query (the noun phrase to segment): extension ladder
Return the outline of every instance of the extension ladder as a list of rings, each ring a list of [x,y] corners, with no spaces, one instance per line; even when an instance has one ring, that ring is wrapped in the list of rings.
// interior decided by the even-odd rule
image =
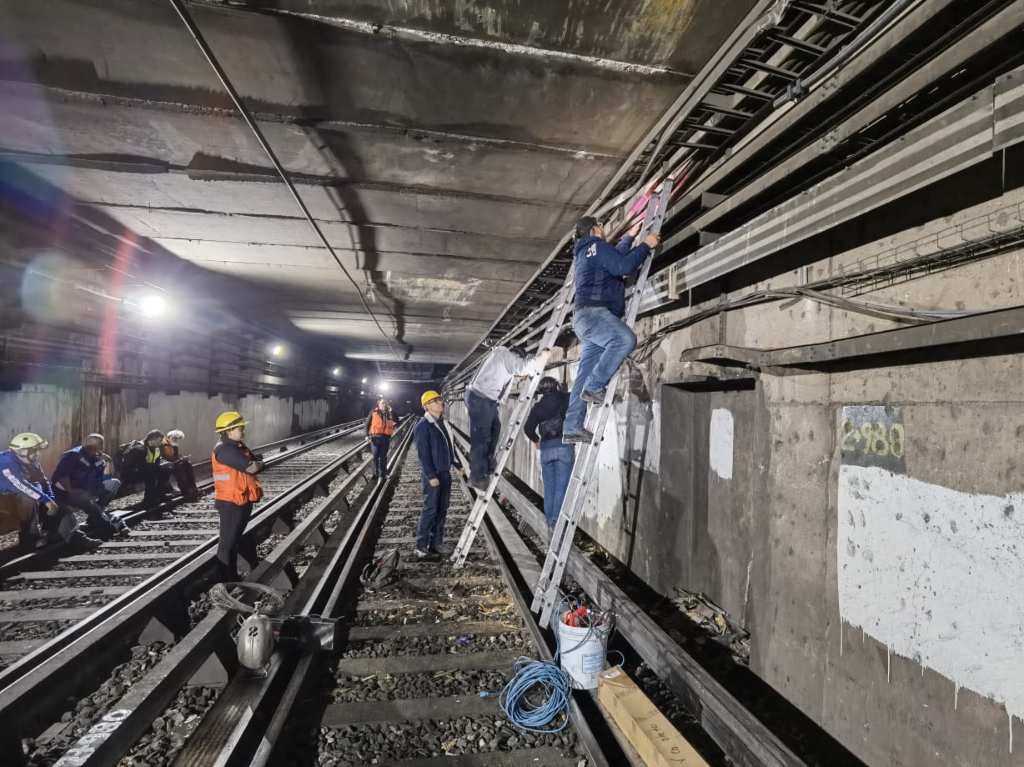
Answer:
[[[558,519],[554,527],[542,571],[535,588],[531,611],[540,612],[540,626],[550,625],[552,613],[558,603],[559,590],[589,486],[612,407],[621,370],[621,366],[607,386],[604,400],[593,415],[588,411],[588,420],[592,422],[590,429],[593,435],[591,442],[580,445],[574,462],[572,474]],[[664,180],[660,193],[649,200],[639,240],[649,234],[659,235],[672,189],[672,178]],[[653,258],[653,251],[641,268],[628,304],[624,321],[631,328],[635,323]]]
[[[499,444],[495,457],[495,470],[485,491],[478,493],[466,524],[451,558],[456,568],[464,565],[489,505],[492,501],[504,468],[520,430],[527,417],[553,347],[572,308],[574,296],[574,264],[570,269],[565,282],[556,295],[547,324],[538,346],[538,353],[527,372],[528,381],[509,420],[505,437]],[[663,183],[661,194],[650,197],[645,211],[643,227],[637,242],[650,233],[659,234],[673,182],[669,179]],[[641,268],[627,312],[626,323],[633,325],[639,306],[639,298],[645,287],[651,261],[650,256]],[[578,497],[579,502],[573,501],[574,516],[572,531],[576,526],[577,506],[581,509],[584,495],[580,490],[582,485],[576,488],[576,496],[572,495],[576,483],[575,475],[568,488],[566,501]],[[602,413],[608,410],[618,378],[617,373],[608,387],[607,408],[602,408]],[[554,585],[556,593],[565,563],[557,569]],[[566,514],[561,514],[555,529],[557,535]],[[545,572],[549,578],[553,573],[546,560]],[[600,442],[599,432],[595,432],[595,439],[592,447]],[[570,532],[566,546],[571,546],[573,536]],[[597,450],[588,450],[587,455],[592,452],[596,458]],[[578,455],[575,465],[579,466],[581,462]],[[601,420],[601,434],[605,423]]]

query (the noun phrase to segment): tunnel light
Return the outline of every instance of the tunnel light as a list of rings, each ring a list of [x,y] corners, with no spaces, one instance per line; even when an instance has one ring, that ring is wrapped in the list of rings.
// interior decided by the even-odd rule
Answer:
[[[284,356],[286,351],[284,344],[275,344],[271,346],[270,351],[271,356],[275,358],[280,358]]]
[[[365,396],[365,391],[360,390],[360,396]]]
[[[158,294],[150,294],[142,298],[139,302],[139,309],[143,316],[147,318],[156,318],[164,314],[167,308],[167,303],[165,298]]]
[[[361,379],[361,383],[365,385],[366,384],[368,379],[365,377]]]
[[[334,367],[331,371],[331,375],[335,377],[337,377],[341,374],[341,370],[340,367]]]
[[[380,393],[387,393],[390,389],[390,385],[387,381],[382,381],[379,385]]]

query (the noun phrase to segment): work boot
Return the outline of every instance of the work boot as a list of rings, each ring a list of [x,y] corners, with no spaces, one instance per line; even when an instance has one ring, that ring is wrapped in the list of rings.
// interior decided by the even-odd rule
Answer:
[[[594,438],[594,434],[585,428],[575,432],[563,432],[562,439],[562,444],[568,444],[581,443],[588,444],[592,442]]]
[[[484,492],[486,491],[489,485],[489,480],[484,477],[473,477],[467,482],[471,487],[479,491]]]
[[[414,552],[417,561],[428,562],[434,562],[439,560],[439,555],[429,550],[425,551],[417,548]]]
[[[603,405],[606,395],[606,388],[602,388],[595,391],[584,391],[581,395],[581,399],[591,404],[599,405]]]
[[[88,536],[80,530],[75,530],[71,535],[68,541],[68,545],[73,549],[77,551],[92,551],[101,546],[102,541]]]
[[[448,559],[452,554],[452,548],[442,545],[437,546],[430,546],[428,549],[428,553],[434,554],[442,559]]]

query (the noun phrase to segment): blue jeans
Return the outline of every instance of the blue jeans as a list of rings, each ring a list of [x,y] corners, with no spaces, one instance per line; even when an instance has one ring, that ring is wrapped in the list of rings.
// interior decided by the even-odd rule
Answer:
[[[370,437],[372,451],[375,476],[382,477],[386,476],[387,472],[387,458],[389,449],[390,437],[383,435],[374,435]]]
[[[573,444],[567,445],[551,441],[547,441],[541,444],[540,455],[544,488],[544,514],[549,527],[553,527],[557,521],[571,476],[575,453]]]
[[[465,398],[470,421],[470,463],[471,479],[476,480],[484,479],[495,469],[495,453],[500,437],[501,426],[497,402],[476,394],[472,389],[466,389]]]
[[[424,504],[418,524],[416,540],[416,548],[421,551],[426,551],[430,548],[438,548],[442,542],[446,515],[448,510],[452,481],[450,473],[443,472],[438,475],[440,482],[439,487],[431,487],[427,478],[423,477],[422,484],[424,499]]]
[[[582,345],[576,376],[571,393],[563,428],[564,433],[575,433],[583,430],[586,414],[586,402],[581,399],[583,391],[597,391],[606,387],[627,356],[635,349],[637,341],[635,334],[622,320],[603,307],[586,307],[575,310],[573,328]]]

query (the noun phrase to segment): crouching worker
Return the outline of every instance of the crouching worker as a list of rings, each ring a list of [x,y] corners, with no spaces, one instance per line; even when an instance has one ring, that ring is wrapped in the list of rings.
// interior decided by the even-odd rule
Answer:
[[[414,439],[422,471],[422,488],[424,496],[424,504],[417,530],[415,555],[417,559],[435,561],[449,554],[442,546],[445,519],[448,509],[452,483],[451,470],[463,468],[454,448],[453,438],[443,417],[444,403],[441,394],[432,390],[422,394],[421,403],[425,411],[424,418],[415,426]]]
[[[61,508],[53,494],[50,484],[38,461],[38,453],[47,447],[47,442],[35,433],[20,433],[12,439],[8,450],[0,453],[0,508],[4,516],[16,520],[19,533],[19,547],[23,553],[30,553],[36,546],[40,523],[49,543],[67,542],[80,550],[91,550],[100,545],[100,541],[90,538],[80,531],[73,514]]]
[[[187,501],[193,501],[198,500],[199,494],[190,455],[181,456],[180,445],[185,436],[184,432],[178,429],[172,429],[163,439],[161,445],[161,457],[170,464],[180,492]]]
[[[470,485],[479,490],[486,490],[490,476],[496,468],[495,453],[500,438],[501,426],[498,402],[503,391],[513,377],[521,375],[529,363],[521,347],[512,349],[502,346],[495,346],[488,354],[466,389],[465,400],[470,422]]]
[[[106,511],[106,506],[115,496],[120,488],[120,481],[112,477],[111,460],[103,453],[104,437],[100,434],[94,433],[87,436],[83,443],[66,451],[62,456],[51,478],[56,499],[62,508],[77,509],[86,514],[88,528],[92,534],[101,539],[108,540],[112,537],[125,537],[130,532],[124,521]]]
[[[533,444],[539,448],[544,490],[544,514],[549,528],[554,526],[558,518],[570,479],[575,457],[574,445],[562,443],[563,425],[568,404],[568,395],[555,378],[546,375],[538,384],[539,399],[532,408],[524,425],[524,433]]]
[[[219,518],[219,542],[217,555],[221,581],[228,582],[241,580],[236,565],[243,544],[245,549],[241,554],[254,567],[257,556],[256,543],[251,539],[243,543],[243,535],[254,504],[262,498],[263,492],[257,476],[265,466],[244,443],[246,422],[239,412],[227,411],[218,416],[215,427],[221,440],[215,445],[211,460],[215,491],[215,505]]]
[[[626,234],[614,248],[605,241],[603,229],[593,217],[585,216],[577,222],[574,252],[576,289],[573,329],[582,344],[576,376],[569,401],[562,439],[565,443],[591,442],[594,436],[584,428],[587,403],[602,405],[609,382],[628,355],[635,349],[637,340],[633,331],[621,320],[625,313],[625,279],[640,268],[659,240],[656,235],[649,235],[637,247],[632,247],[633,234]]]
[[[172,471],[171,464],[163,458],[163,444],[165,436],[161,430],[152,430],[146,434],[143,444],[144,450],[144,462],[141,467],[145,486],[144,496],[141,504],[143,508],[150,508],[159,504],[172,490],[170,486],[170,478]]]

